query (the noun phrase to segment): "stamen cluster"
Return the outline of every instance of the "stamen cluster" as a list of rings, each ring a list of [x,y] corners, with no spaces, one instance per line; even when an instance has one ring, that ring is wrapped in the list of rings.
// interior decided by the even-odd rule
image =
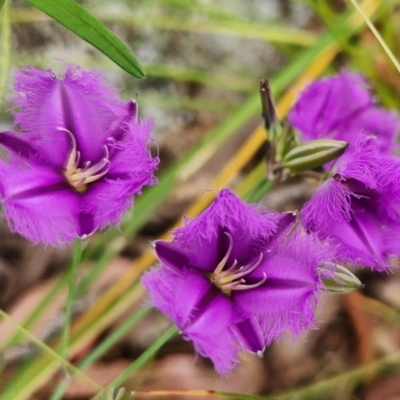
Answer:
[[[64,174],[68,181],[77,191],[81,193],[85,191],[89,183],[97,181],[107,174],[110,169],[111,165],[109,158],[109,151],[107,145],[104,145],[105,156],[97,163],[91,166],[91,161],[85,162],[83,167],[80,167],[81,161],[81,157],[80,153],[77,149],[76,140],[73,134],[68,130],[62,128],[58,128],[68,133],[71,139],[72,147],[71,153],[68,159]]]
[[[224,269],[232,251],[233,243],[232,236],[227,232],[223,232],[229,237],[229,247],[224,257],[210,276],[210,280],[224,293],[230,295],[232,290],[247,290],[263,285],[267,278],[264,272],[263,277],[259,282],[252,284],[248,284],[244,278],[247,275],[254,271],[260,264],[263,258],[263,254],[261,253],[258,260],[254,264],[250,264],[243,266],[238,266],[238,261],[235,259],[230,267],[226,269]]]

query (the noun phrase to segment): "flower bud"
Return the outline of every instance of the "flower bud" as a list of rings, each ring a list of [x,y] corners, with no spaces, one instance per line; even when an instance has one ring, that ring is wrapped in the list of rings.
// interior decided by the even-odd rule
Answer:
[[[260,84],[260,91],[262,110],[262,115],[264,119],[264,124],[266,129],[269,133],[269,139],[275,141],[279,135],[281,131],[281,126],[278,118],[276,113],[273,96],[268,82],[266,79],[261,79]]]
[[[310,170],[321,166],[335,159],[343,154],[348,145],[348,143],[344,141],[340,141],[324,139],[307,142],[299,145],[290,150],[284,157],[282,164],[284,167],[294,171],[301,171]]]
[[[337,293],[346,293],[358,289],[365,287],[358,278],[353,273],[343,266],[338,264],[333,275],[331,277],[325,278],[323,280],[326,291]]]

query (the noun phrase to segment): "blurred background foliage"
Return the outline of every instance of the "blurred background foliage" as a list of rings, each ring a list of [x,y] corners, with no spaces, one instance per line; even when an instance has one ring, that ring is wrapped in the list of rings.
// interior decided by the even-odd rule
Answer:
[[[70,249],[47,249],[32,245],[10,233],[3,221],[1,226],[0,259],[0,336],[1,355],[0,398],[6,400],[39,399],[89,399],[108,387],[127,387],[126,399],[131,391],[139,391],[135,398],[167,398],[169,390],[170,398],[221,397],[227,392],[246,393],[247,397],[230,394],[229,398],[254,398],[258,395],[280,398],[387,399],[400,395],[399,375],[400,353],[400,274],[380,275],[364,271],[359,272],[366,287],[363,291],[337,297],[326,296],[319,310],[321,327],[295,342],[286,340],[269,347],[263,360],[245,355],[241,365],[227,378],[218,377],[207,360],[199,359],[195,364],[191,344],[182,340],[166,317],[142,307],[147,300],[138,280],[143,270],[156,263],[148,241],[168,236],[168,231],[184,215],[195,216],[212,201],[215,192],[207,190],[230,186],[248,201],[258,201],[280,211],[299,208],[316,187],[305,179],[294,179],[271,191],[265,176],[265,133],[262,127],[258,87],[260,77],[269,78],[277,103],[278,114],[283,119],[300,89],[307,83],[324,74],[332,74],[343,68],[358,71],[367,76],[379,102],[386,107],[400,110],[400,81],[398,73],[372,33],[349,1],[289,0],[248,1],[234,0],[83,0],[78,2],[108,26],[133,52],[145,69],[148,79],[138,80],[129,75],[98,51],[43,13],[20,0],[6,0],[0,15],[0,102],[0,131],[12,125],[12,70],[24,64],[61,71],[63,67],[58,60],[102,70],[112,84],[122,89],[121,97],[138,99],[141,118],[155,118],[155,135],[161,160],[158,172],[159,184],[147,190],[135,202],[135,209],[121,222],[121,229],[96,234],[85,245],[84,259],[79,271],[78,295],[74,303],[74,317],[68,363],[61,356],[59,339],[67,290],[65,272],[71,257]],[[367,0],[359,3],[396,57],[400,57],[400,6],[396,0]],[[189,389],[214,389],[221,393],[175,392]],[[105,398],[117,398],[115,389],[110,389]]]

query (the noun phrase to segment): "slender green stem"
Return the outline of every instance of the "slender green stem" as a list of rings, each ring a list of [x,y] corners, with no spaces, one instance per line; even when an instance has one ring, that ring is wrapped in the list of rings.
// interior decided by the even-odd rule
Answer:
[[[65,308],[65,318],[63,330],[62,335],[61,350],[61,354],[64,359],[68,360],[69,349],[70,339],[70,329],[71,325],[73,304],[76,294],[76,279],[77,269],[80,263],[82,256],[82,240],[78,239],[74,242],[73,251],[73,255],[72,262],[69,268],[68,273],[68,283],[69,287],[67,300]],[[51,397],[51,400],[60,400],[67,386],[67,382],[62,382],[58,387]],[[69,371],[65,370],[67,377]]]
[[[76,279],[77,269],[81,260],[82,254],[82,240],[79,239],[74,242],[73,251],[73,257],[72,262],[69,268],[68,275],[68,280],[69,288],[67,300],[65,310],[65,320],[63,329],[62,340],[61,353],[64,358],[68,359],[70,336],[70,329],[72,317],[72,312],[73,304],[76,292]]]
[[[123,373],[108,385],[107,389],[114,387],[118,387],[133,373],[151,359],[164,344],[169,340],[178,332],[178,328],[175,326],[173,326],[167,331],[150,346],[147,350],[126,369]],[[92,400],[97,400],[102,397],[95,396]]]
[[[89,366],[97,360],[113,345],[146,314],[149,312],[149,308],[142,308],[137,311],[120,326],[113,332],[101,343],[84,359],[78,364],[78,369],[83,370]]]
[[[2,8],[0,3],[0,16],[1,32],[1,36],[0,55],[1,53],[0,62],[0,108],[2,107],[3,99],[7,84],[10,67],[11,47],[11,26],[10,15],[11,9],[10,0],[3,0]]]
[[[78,364],[77,368],[82,371],[88,367],[101,357],[109,348],[113,345],[133,326],[150,310],[142,307],[136,312],[117,329],[111,334],[99,345],[82,361]],[[67,380],[60,383],[52,395],[51,400],[61,400],[70,383],[68,380]],[[75,376],[75,372],[71,375]]]

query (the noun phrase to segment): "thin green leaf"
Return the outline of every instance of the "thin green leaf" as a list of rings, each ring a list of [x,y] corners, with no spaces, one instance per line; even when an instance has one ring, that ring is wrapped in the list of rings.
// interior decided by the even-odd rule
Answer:
[[[0,35],[1,40],[0,41],[0,101],[0,109],[2,106],[3,98],[7,85],[10,68],[11,50],[11,28],[10,13],[11,9],[10,0],[0,0],[0,24],[1,28]],[[3,4],[4,6],[3,10],[2,8]]]
[[[42,11],[76,34],[99,50],[127,72],[132,75],[139,78],[145,77],[145,73],[143,68],[139,62],[125,45],[101,22],[81,6],[72,0],[26,0],[26,2]]]
[[[35,344],[43,356],[41,359],[42,363],[37,371],[42,371],[41,372],[47,368],[49,369],[57,365],[63,365],[67,368],[69,372],[75,376],[78,376],[84,379],[86,383],[100,390],[104,388],[64,358],[54,349],[50,347],[35,336],[23,327],[6,313],[6,312],[0,309],[0,319],[4,319],[8,323],[16,327],[19,332],[27,339]],[[29,393],[30,386],[33,385],[32,392],[37,384],[36,379],[25,380],[23,374],[20,381],[18,377],[13,377],[13,383],[16,384],[6,388],[2,385],[1,399],[4,400],[10,399],[15,400],[20,400],[32,398],[29,394],[26,397],[24,393],[20,393],[20,389],[23,388]],[[39,374],[34,375],[40,379]]]
[[[81,361],[78,365],[79,370],[83,370],[90,366],[109,350],[109,349],[139,321],[149,312],[150,308],[141,308],[137,311],[119,326],[116,330],[112,332],[96,347],[90,352],[86,358]]]
[[[107,388],[113,387],[117,387],[123,384],[124,381],[130,376],[139,368],[155,356],[159,349],[174,336],[178,333],[178,329],[176,326],[172,326],[160,337],[139,357],[120,375],[109,384]],[[99,399],[96,395],[92,400]]]
[[[359,5],[355,0],[350,0],[351,2],[360,14],[371,31],[372,32],[379,43],[396,68],[399,73],[400,73],[400,64],[395,57],[392,52],[388,47],[375,27]]]

